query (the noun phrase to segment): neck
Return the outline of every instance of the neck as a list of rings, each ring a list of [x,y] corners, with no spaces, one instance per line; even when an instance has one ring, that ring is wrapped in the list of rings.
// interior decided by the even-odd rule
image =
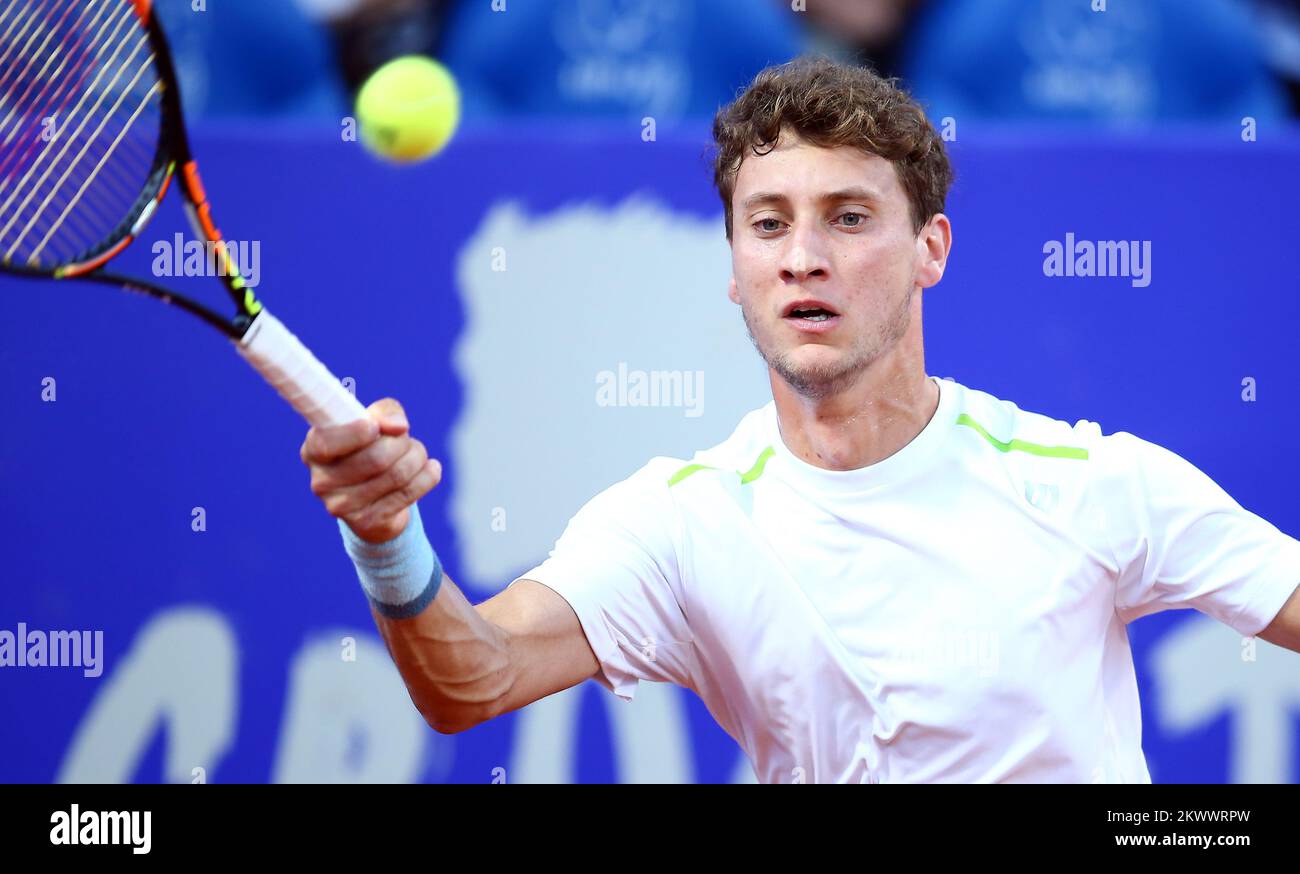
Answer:
[[[810,464],[827,470],[853,470],[872,465],[896,453],[914,439],[937,412],[939,387],[926,377],[918,319],[891,350],[864,370],[853,384],[832,395],[813,399],[799,394],[774,372],[769,372],[782,439],[792,454]]]

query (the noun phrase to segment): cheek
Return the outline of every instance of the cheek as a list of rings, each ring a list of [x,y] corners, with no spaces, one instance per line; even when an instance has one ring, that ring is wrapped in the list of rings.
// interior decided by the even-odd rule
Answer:
[[[732,260],[732,272],[737,284],[741,300],[751,300],[768,293],[772,283],[772,278],[779,273],[766,253],[750,249],[735,249]]]
[[[913,259],[911,249],[894,244],[887,247],[860,249],[847,253],[840,266],[840,276],[859,299],[878,302],[905,296],[913,274]]]

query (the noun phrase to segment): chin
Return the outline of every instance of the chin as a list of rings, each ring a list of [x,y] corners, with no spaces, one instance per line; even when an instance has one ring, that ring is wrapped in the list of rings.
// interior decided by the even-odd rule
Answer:
[[[789,351],[779,359],[771,362],[772,368],[794,389],[804,395],[815,397],[831,394],[851,382],[858,368],[842,351],[824,347],[810,348],[806,346]]]
[[[822,344],[810,342],[798,345],[785,351],[783,359],[790,368],[807,372],[834,371],[844,368],[848,362],[848,357],[843,350]]]

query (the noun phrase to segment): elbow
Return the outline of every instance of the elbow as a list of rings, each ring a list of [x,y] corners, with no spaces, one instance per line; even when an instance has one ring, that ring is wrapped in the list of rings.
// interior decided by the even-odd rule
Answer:
[[[446,713],[434,713],[422,710],[421,713],[427,725],[436,732],[443,735],[452,735],[459,734],[477,726],[481,721],[466,718]]]
[[[426,723],[436,732],[442,735],[453,735],[466,731],[475,726],[473,724],[461,723],[453,723],[435,720],[431,720],[426,717]]]
[[[416,706],[427,725],[439,734],[446,735],[460,734],[494,718],[500,711],[496,706],[496,702],[478,703],[454,702],[444,700],[437,703],[432,703]]]
[[[505,712],[514,677],[508,662],[498,659],[486,667],[477,662],[457,662],[450,659],[442,666],[447,675],[458,678],[452,681],[426,682],[415,685],[408,681],[407,685],[413,701],[427,724],[437,732],[444,735],[459,734],[490,720]]]

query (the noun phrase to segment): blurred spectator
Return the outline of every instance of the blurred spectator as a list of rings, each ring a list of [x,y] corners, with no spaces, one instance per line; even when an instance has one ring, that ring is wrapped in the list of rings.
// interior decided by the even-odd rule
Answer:
[[[372,72],[386,62],[400,56],[412,54],[437,55],[440,37],[446,16],[453,0],[296,0],[331,30],[342,75],[350,91],[356,92]]]
[[[1283,93],[1265,67],[1259,42],[1246,8],[1235,0],[1147,0],[1141,3],[1107,0],[1104,11],[1093,11],[1091,0],[937,0],[925,6],[902,67],[914,94],[927,103],[932,117],[1120,121],[1268,118],[1286,112]]]
[[[1300,116],[1300,0],[1243,0],[1248,2],[1256,18],[1264,48],[1266,61],[1275,75],[1287,90],[1293,115]]]
[[[294,3],[281,0],[202,0],[155,0],[154,5],[168,35],[188,115],[195,118],[262,117],[328,117],[335,120],[345,113],[346,93],[325,32]]]
[[[806,0],[804,12],[792,13],[789,0],[497,0],[503,12],[486,0],[155,0],[171,40],[188,112],[194,117],[338,117],[349,111],[349,94],[383,61],[418,52],[442,58],[458,77],[468,118],[537,117],[656,118],[661,124],[683,119],[707,119],[759,70],[810,49],[902,77],[936,117],[1110,121],[1269,118],[1300,107],[1300,0],[1107,0],[1105,11],[1093,11],[1093,0]]]
[[[907,39],[909,29],[919,8],[927,0],[808,0],[803,15],[813,39],[811,50],[845,62],[868,66],[885,77],[897,76],[900,50]]]
[[[457,77],[463,92],[467,118],[563,115],[635,120],[652,115],[660,124],[686,118],[708,118],[766,65],[787,61],[800,52],[803,36],[799,25],[786,10],[789,5],[758,0],[505,0],[506,11],[493,11],[491,0],[456,0],[448,12],[440,55]]]

